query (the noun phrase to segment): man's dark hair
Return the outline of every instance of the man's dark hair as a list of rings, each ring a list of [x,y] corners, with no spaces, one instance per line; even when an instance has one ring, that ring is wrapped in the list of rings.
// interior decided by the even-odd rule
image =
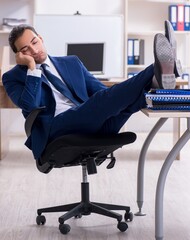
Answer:
[[[14,53],[18,52],[17,51],[16,47],[15,46],[15,41],[21,36],[22,36],[25,30],[28,29],[35,33],[37,35],[38,35],[36,31],[32,26],[24,24],[20,24],[22,25],[19,25],[13,28],[9,35],[8,42],[9,40],[9,44]]]

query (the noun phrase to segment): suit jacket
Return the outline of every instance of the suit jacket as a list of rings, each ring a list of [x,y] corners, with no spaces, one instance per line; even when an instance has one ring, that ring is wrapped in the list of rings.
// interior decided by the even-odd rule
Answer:
[[[27,147],[33,151],[34,158],[37,159],[40,157],[48,141],[49,133],[51,125],[52,120],[54,116],[55,109],[56,103],[51,89],[44,76],[42,74],[41,78],[27,75],[27,66],[16,65],[14,68],[4,74],[2,78],[3,84],[8,95],[14,103],[16,105],[21,108],[25,119],[31,111],[36,108],[42,106],[46,106],[46,109],[40,113],[33,125],[31,136],[27,139],[25,143]],[[82,103],[86,101],[96,92],[102,89],[106,88],[103,84],[89,73],[80,60],[75,56],[57,57],[51,57],[49,56],[56,69],[60,75],[72,92],[77,98]]]

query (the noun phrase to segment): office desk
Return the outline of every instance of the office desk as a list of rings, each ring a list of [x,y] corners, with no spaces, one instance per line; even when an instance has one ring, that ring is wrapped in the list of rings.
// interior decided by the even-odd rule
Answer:
[[[155,214],[155,234],[156,240],[163,240],[163,201],[164,189],[167,175],[172,164],[183,147],[187,142],[190,138],[190,112],[170,111],[156,111],[145,109],[141,110],[146,116],[156,118],[160,118],[148,135],[144,143],[140,153],[138,165],[137,184],[137,204],[140,211],[134,215],[143,216],[142,209],[144,198],[143,194],[144,190],[144,171],[145,159],[148,148],[152,140],[156,134],[166,121],[170,118],[187,118],[187,128],[186,130],[173,147],[166,158],[162,167],[158,178],[156,191]]]
[[[107,86],[109,87],[113,85],[121,82],[125,80],[125,78],[114,78],[108,81],[100,81],[103,83]],[[184,80],[180,78],[179,78],[177,79],[176,80],[176,88],[183,87],[188,85],[188,81],[186,80]]]
[[[0,158],[1,160],[5,156],[9,149],[9,136],[10,120],[9,113],[10,109],[16,108],[16,107],[9,98],[5,91],[3,86],[1,82],[0,83]]]

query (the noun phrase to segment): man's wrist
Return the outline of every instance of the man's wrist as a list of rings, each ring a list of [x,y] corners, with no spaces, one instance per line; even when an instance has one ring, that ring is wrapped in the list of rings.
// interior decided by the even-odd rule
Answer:
[[[29,76],[37,77],[41,77],[41,70],[36,68],[33,70],[28,69],[27,74]]]
[[[28,69],[33,70],[37,67],[36,66],[35,62],[32,62],[28,64]]]

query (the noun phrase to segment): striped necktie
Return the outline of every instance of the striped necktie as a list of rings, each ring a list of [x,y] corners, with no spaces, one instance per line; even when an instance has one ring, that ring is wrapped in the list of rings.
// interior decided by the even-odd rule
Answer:
[[[49,81],[50,82],[51,82],[54,87],[61,93],[77,106],[80,104],[73,95],[72,93],[66,85],[57,77],[50,72],[47,68],[47,64],[42,64],[41,67],[43,70],[44,74]]]

